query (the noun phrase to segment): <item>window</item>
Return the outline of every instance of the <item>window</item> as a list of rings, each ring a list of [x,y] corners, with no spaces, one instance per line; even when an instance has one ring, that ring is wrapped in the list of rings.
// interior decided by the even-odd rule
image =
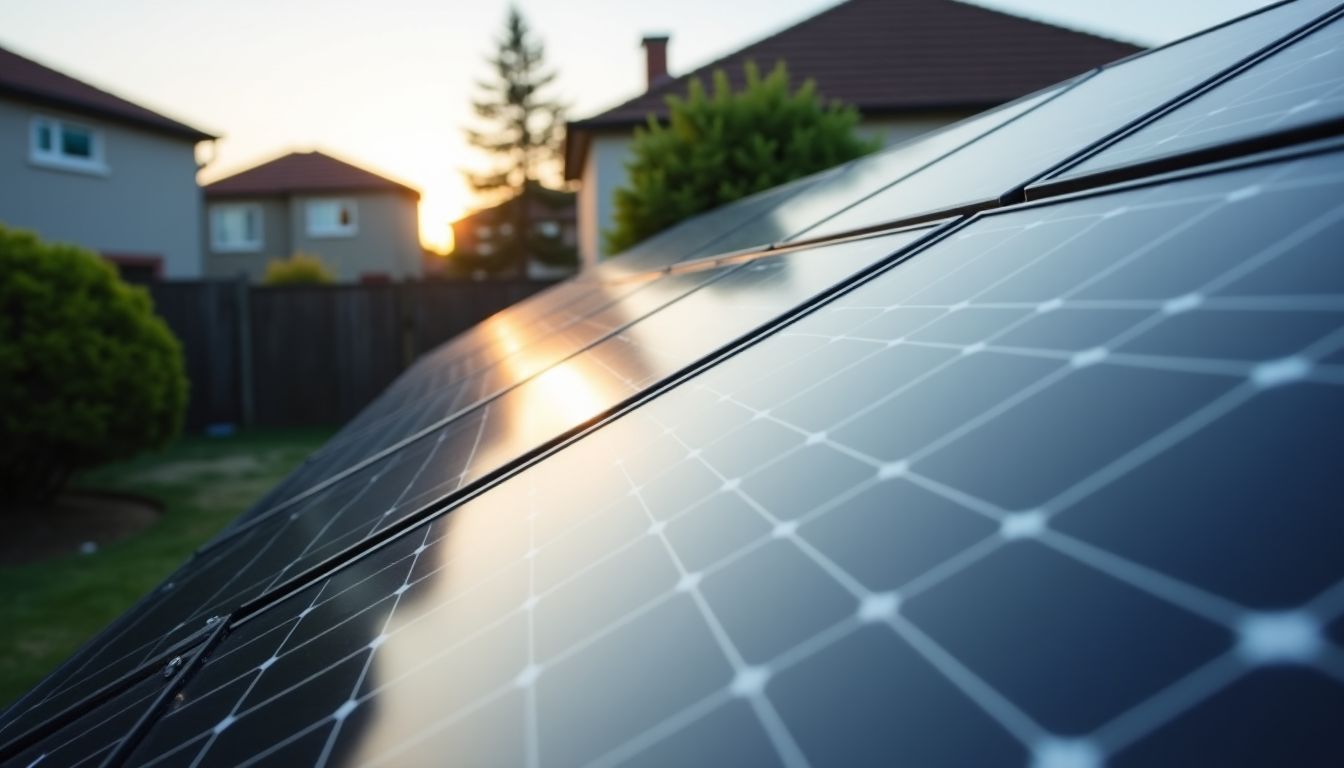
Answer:
[[[513,227],[512,223],[506,222],[500,224],[498,228],[501,237],[511,237],[513,233]]]
[[[478,245],[477,250],[478,255],[483,256],[490,256],[494,254],[494,244],[487,242],[483,242]]]
[[[210,211],[211,249],[216,252],[256,252],[261,250],[263,242],[262,233],[262,210],[259,204],[232,203],[212,205]]]
[[[487,224],[477,226],[476,231],[476,235],[478,239],[483,240],[491,238],[493,234],[493,230],[491,226]]]
[[[544,237],[553,239],[559,237],[561,228],[559,222],[547,220],[543,221],[537,223],[537,232]]]
[[[357,234],[357,209],[353,200],[345,199],[314,199],[306,203],[306,225],[308,237],[349,237]]]
[[[46,117],[35,117],[31,124],[30,149],[30,159],[34,164],[54,168],[101,174],[108,171],[104,158],[102,137],[100,133],[86,126]]]

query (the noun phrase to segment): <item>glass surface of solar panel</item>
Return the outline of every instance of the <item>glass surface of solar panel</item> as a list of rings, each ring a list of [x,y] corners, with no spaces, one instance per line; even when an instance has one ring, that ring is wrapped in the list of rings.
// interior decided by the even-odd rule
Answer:
[[[1335,4],[1324,0],[1298,0],[1110,66],[1015,120],[928,167],[842,211],[798,236],[801,240],[825,237],[964,206],[990,203],[1028,183],[1051,168],[1243,60],[1253,52],[1271,44],[1328,12]]]
[[[371,403],[236,522],[258,516],[311,486],[315,478],[322,479],[367,457],[400,438],[414,433],[417,421],[423,425],[436,404],[441,408],[459,395],[444,397],[448,387],[463,396],[474,391],[478,399],[487,391],[478,383],[486,369],[529,351],[534,346],[585,321],[647,285],[652,280],[632,278],[616,281],[581,280],[566,282],[528,298],[491,317],[420,358]],[[490,371],[496,381],[508,376],[505,369]],[[516,374],[510,384],[522,379]],[[434,419],[445,415],[441,409]]]
[[[1344,116],[1344,21],[1337,20],[1277,52],[1064,172],[1060,178],[1074,178],[1095,172],[1333,120]]]
[[[635,274],[665,268],[677,263],[728,251],[716,246],[717,242],[777,206],[782,202],[836,173],[840,169],[829,169],[772,188],[710,210],[679,223],[602,262],[596,273],[603,275]]]
[[[476,355],[446,359],[436,356],[409,371],[393,385],[386,396],[375,401],[282,483],[283,490],[252,510],[252,517],[262,514],[337,473],[429,429],[433,429],[559,363],[601,339],[680,298],[723,273],[705,270],[638,281],[627,281],[621,294],[602,293],[603,302],[586,301],[563,321],[543,326],[539,323],[500,317],[487,323],[495,341]]]
[[[1344,446],[1344,276],[1337,249],[1344,232],[1344,151],[985,214],[834,300],[236,627],[186,687],[184,701],[151,730],[131,765],[437,762],[544,765],[889,763],[978,765],[1337,764],[1344,760],[1344,654],[1337,635],[1344,618],[1344,534],[1336,511]]]
[[[345,475],[307,499],[234,529],[198,554],[77,665],[64,673],[66,688],[88,687],[87,675],[120,675],[136,668],[155,653],[203,629],[212,617],[225,615],[405,518],[418,510],[592,418],[844,280],[918,240],[932,230],[923,228],[884,236],[783,253],[711,269],[719,275],[705,286],[469,414],[463,415],[432,434]]]

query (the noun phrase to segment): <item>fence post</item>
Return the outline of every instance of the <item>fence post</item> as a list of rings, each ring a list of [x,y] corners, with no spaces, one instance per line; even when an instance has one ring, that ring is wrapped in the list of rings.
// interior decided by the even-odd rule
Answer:
[[[238,353],[241,418],[243,426],[252,426],[255,420],[254,407],[252,342],[250,303],[250,283],[246,273],[239,273],[235,286],[238,321],[237,329],[238,337],[237,349]]]

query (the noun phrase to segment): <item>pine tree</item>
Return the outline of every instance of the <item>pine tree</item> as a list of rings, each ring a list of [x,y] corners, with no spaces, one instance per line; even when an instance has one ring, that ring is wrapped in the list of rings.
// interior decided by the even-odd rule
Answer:
[[[712,94],[698,78],[691,81],[686,97],[668,96],[669,119],[661,124],[650,115],[647,126],[636,131],[627,168],[630,180],[615,192],[614,227],[604,233],[608,253],[617,253],[678,222],[703,211],[861,156],[878,148],[879,142],[862,139],[855,131],[860,117],[852,107],[822,103],[811,80],[794,90],[782,61],[764,78],[752,61],[745,64],[746,87],[735,93],[724,70],[714,72]]]
[[[545,67],[543,43],[535,39],[517,8],[510,7],[503,36],[497,40],[497,50],[488,60],[495,75],[491,81],[477,82],[481,94],[473,103],[474,110],[486,127],[465,131],[470,143],[494,157],[494,169],[484,174],[466,173],[472,187],[486,198],[509,202],[512,231],[499,240],[499,255],[518,267],[528,253],[532,235],[528,212],[528,199],[541,187],[538,178],[546,164],[556,162],[563,142],[564,105],[542,93],[556,79],[556,72]]]

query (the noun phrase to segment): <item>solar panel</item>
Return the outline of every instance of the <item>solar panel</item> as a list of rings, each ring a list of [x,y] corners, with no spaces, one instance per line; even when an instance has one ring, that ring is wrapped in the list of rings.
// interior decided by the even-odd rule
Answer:
[[[1062,173],[1061,178],[1072,178],[1137,163],[1295,129],[1344,117],[1344,22],[1337,20],[1270,56]]]
[[[501,483],[236,626],[131,758],[133,764],[432,762],[574,764],[744,762],[973,764],[1230,763],[1249,755],[1280,764],[1344,759],[1344,667],[1324,628],[1344,618],[1344,535],[1334,510],[1344,408],[1344,366],[1326,361],[1344,349],[1344,278],[1336,253],[1344,223],[1344,151],[985,214],[835,300]],[[1229,316],[1271,331],[1243,337],[1191,330]],[[1233,739],[1218,735],[1225,722],[1240,724]]]
[[[1176,98],[1330,10],[1336,3],[1323,0],[1310,0],[1279,5],[1171,45],[1124,60],[1079,83],[1035,109],[924,170],[844,210],[801,234],[800,238],[813,239],[968,206],[986,205],[1014,192],[1054,166]]]
[[[1341,763],[1344,759],[1344,531],[1336,514],[1344,417],[1344,142],[1288,132],[1269,153],[1242,139],[1282,116],[1293,97],[1331,101],[1333,25],[1299,36],[1329,5],[1287,3],[1037,95],[990,116],[696,218],[605,268],[505,310],[423,359],[320,453],[0,718],[0,762],[24,765],[459,764],[1033,764],[1039,766]],[[1174,105],[1096,158],[1167,126],[1193,137],[1182,109],[1228,109],[1203,125],[1221,160],[1107,187],[1082,174],[1082,192],[1018,204],[997,198]],[[950,207],[987,210],[876,235],[855,234]],[[841,207],[837,217],[797,235],[807,246],[744,254]]]
[[[211,617],[224,615],[370,537],[381,534],[422,507],[499,468],[712,352],[926,235],[929,227],[886,236],[785,253],[743,264],[733,263],[668,279],[697,281],[704,287],[489,402],[385,456],[372,458],[291,506],[278,506],[227,532],[169,579],[170,586],[134,612],[115,636],[106,638],[72,675],[67,684],[87,686],[84,668],[110,678],[132,671],[149,654],[202,630]]]

